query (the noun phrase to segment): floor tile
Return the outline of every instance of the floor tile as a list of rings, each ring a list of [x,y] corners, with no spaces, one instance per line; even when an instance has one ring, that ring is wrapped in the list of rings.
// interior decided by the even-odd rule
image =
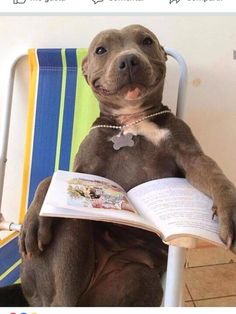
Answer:
[[[218,297],[222,297],[232,295],[236,295],[236,263],[232,263],[230,264],[220,265],[190,268],[185,269],[185,282],[187,285],[193,300],[206,299]]]
[[[236,255],[229,251],[222,248],[216,247],[209,247],[211,248],[192,249],[187,251],[186,264],[187,267],[194,267],[208,265],[220,264],[227,263],[236,262]]]
[[[210,299],[198,301],[195,301],[196,306],[199,307],[235,307],[236,305],[236,296],[232,296],[230,297],[225,297],[214,299]],[[187,303],[189,302],[185,302],[185,304]]]

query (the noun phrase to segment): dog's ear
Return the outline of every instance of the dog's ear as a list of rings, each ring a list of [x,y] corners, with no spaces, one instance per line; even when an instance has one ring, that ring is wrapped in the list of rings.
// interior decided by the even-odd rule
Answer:
[[[89,84],[88,79],[88,56],[87,56],[83,59],[82,64],[82,72],[88,84]]]
[[[167,54],[163,46],[161,46],[161,49],[164,55],[165,61],[169,60],[168,59]]]

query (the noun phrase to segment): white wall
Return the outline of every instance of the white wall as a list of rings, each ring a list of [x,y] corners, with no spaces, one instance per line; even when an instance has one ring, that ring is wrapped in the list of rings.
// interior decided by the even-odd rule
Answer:
[[[132,23],[142,24],[151,29],[156,33],[163,45],[176,48],[186,59],[189,69],[188,97],[187,101],[186,120],[191,127],[206,153],[213,157],[224,170],[227,176],[236,184],[236,152],[235,148],[236,138],[236,60],[233,60],[233,51],[236,47],[236,16],[199,16],[195,15],[183,16],[173,16],[62,16],[58,17],[54,16],[22,16],[0,17],[0,117],[2,117],[4,95],[6,87],[6,73],[9,68],[9,63],[14,57],[32,47],[87,47],[93,36],[101,30],[109,28],[120,28]],[[6,218],[13,219],[16,215],[20,197],[18,192],[21,181],[22,169],[20,165],[23,158],[23,149],[24,143],[23,139],[18,140],[16,136],[23,135],[25,128],[25,121],[27,97],[27,83],[28,79],[27,62],[23,61],[18,68],[13,110],[13,120],[12,124],[7,173],[6,188],[7,196],[4,197],[3,207]],[[173,90],[175,84],[171,83],[176,79],[177,70],[171,63],[168,77],[167,92],[165,98],[167,104],[171,106],[175,98]]]

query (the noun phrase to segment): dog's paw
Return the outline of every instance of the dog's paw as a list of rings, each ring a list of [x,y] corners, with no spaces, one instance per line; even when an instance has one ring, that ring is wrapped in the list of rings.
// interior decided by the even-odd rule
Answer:
[[[26,219],[23,225],[21,230],[19,242],[20,250],[23,258],[30,258],[34,255],[38,255],[50,244],[52,237],[51,225],[53,219],[46,217],[42,217],[36,216],[38,217],[30,217],[30,219]]]
[[[223,210],[217,213],[218,214],[219,222],[219,234],[222,241],[224,242],[228,249],[231,249],[235,254],[236,252],[236,203],[235,206],[229,207],[224,208]]]
[[[21,254],[22,252],[22,257],[32,257],[32,255],[38,254],[44,250],[51,241],[52,237],[52,224],[53,218],[47,217],[40,217],[39,214],[46,194],[51,180],[50,177],[42,181],[39,185],[36,191],[34,199],[27,213],[23,224],[21,230],[19,242],[20,250]]]

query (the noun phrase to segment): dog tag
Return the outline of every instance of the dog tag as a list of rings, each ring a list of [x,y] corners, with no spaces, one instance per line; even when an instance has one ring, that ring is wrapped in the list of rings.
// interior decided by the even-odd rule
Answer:
[[[132,147],[134,146],[133,135],[130,133],[123,135],[125,134],[121,133],[117,135],[116,135],[111,138],[111,140],[114,144],[113,143],[113,148],[116,150],[118,150],[123,147]]]

